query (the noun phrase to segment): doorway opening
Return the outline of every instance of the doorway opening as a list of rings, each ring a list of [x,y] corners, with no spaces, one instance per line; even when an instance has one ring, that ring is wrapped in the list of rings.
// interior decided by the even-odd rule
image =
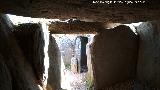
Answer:
[[[96,35],[94,34],[52,34],[52,36],[56,39],[56,43],[58,44],[59,49],[61,53],[61,88],[65,90],[90,90],[92,87],[93,89],[93,73],[91,59],[90,49],[93,39],[93,37]]]

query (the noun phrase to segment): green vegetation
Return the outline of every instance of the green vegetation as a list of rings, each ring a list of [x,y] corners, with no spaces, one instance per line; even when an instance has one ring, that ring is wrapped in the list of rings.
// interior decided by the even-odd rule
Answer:
[[[65,68],[69,70],[71,70],[71,65],[69,64],[65,64]]]
[[[87,74],[86,83],[86,84],[88,88],[88,90],[93,90],[94,83],[93,82],[93,77],[89,74]]]

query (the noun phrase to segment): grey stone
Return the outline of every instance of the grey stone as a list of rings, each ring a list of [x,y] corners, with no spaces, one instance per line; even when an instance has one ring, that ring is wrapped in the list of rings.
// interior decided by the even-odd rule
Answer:
[[[12,90],[12,78],[9,70],[4,61],[3,57],[0,55],[0,90]]]
[[[148,87],[152,87],[159,88],[160,90],[160,59],[159,61],[160,57],[160,53],[159,55],[160,51],[160,22],[158,21],[154,21],[150,22],[145,22],[141,24],[141,25],[137,27],[137,31],[140,37],[139,46],[139,54],[137,68],[137,75],[139,80],[144,84],[150,86]]]
[[[97,90],[100,90],[106,87],[114,84],[120,82],[130,79],[132,79],[136,77],[136,66],[138,51],[138,36],[137,36],[133,33],[129,27],[125,26],[119,26],[115,28],[110,30],[103,30],[96,35],[93,43],[91,53],[91,57],[93,61],[93,69],[96,87]]]
[[[13,34],[12,33],[13,29],[14,28],[9,26],[11,22],[8,22],[7,17],[3,15],[1,15],[0,18],[0,44],[0,52],[3,57],[5,63],[9,70],[12,77],[12,89],[15,90],[39,90],[39,89],[35,81],[36,81],[35,77],[32,70],[31,66],[24,57],[21,51],[21,50],[18,45]]]
[[[51,35],[50,33],[49,40],[48,52],[49,58],[49,66],[48,73],[47,88],[49,90],[60,90],[61,86],[60,87],[61,81],[61,71],[60,73],[61,69],[61,58],[59,49],[55,39],[53,39],[55,38],[51,36]]]

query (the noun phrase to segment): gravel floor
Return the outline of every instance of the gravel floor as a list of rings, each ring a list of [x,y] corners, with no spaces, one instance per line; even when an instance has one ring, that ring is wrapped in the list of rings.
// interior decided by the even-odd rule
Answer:
[[[73,79],[74,80],[70,82],[71,86],[71,90],[87,90],[86,83],[86,73],[83,73],[79,74],[72,74]]]
[[[75,74],[73,73],[69,70],[65,70],[64,73],[64,77],[65,81],[64,79],[63,85],[67,86],[65,88],[65,90],[87,90],[86,81],[86,73],[77,74],[79,73]]]

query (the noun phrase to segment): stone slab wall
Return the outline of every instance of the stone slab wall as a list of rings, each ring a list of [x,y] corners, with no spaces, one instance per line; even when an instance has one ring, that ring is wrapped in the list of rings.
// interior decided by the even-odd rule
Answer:
[[[151,22],[145,22],[141,24],[141,25],[137,27],[137,31],[140,37],[139,46],[139,52],[137,74],[138,79],[144,84],[150,86],[150,87],[154,87],[160,89],[160,21],[153,21]]]
[[[4,61],[4,57],[3,59],[2,55],[0,55],[0,90],[12,90],[12,80],[11,75],[7,66]]]
[[[60,90],[61,86],[60,87],[61,81],[61,71],[60,73],[61,69],[61,59],[60,52],[58,46],[54,37],[50,34],[49,39],[48,53],[49,59],[49,64],[48,75],[47,86],[47,90]]]
[[[12,90],[39,90],[39,87],[37,86],[36,79],[30,64],[27,61],[24,56],[15,39],[15,38],[12,33],[13,29],[13,28],[9,26],[11,25],[10,23],[5,15],[1,15],[0,18],[0,54],[2,55],[4,62],[8,68],[10,75],[12,79],[12,86],[9,85],[8,88],[12,88]],[[10,83],[10,81],[9,79],[5,79],[9,81],[7,82]],[[6,89],[1,89],[4,90]],[[7,74],[6,75],[7,77]]]
[[[44,41],[43,32],[41,26],[41,24],[27,23],[23,24],[21,24],[17,26],[15,26],[14,31],[13,30],[14,36],[15,36],[19,46],[20,46],[21,50],[25,57],[32,66],[32,67],[37,78],[37,80],[41,81],[43,77],[44,69]]]
[[[91,53],[92,56],[91,57],[93,61],[93,68],[94,76],[95,80],[96,90],[100,90],[105,88],[106,87],[114,84],[120,82],[133,78],[135,78],[136,72],[136,66],[138,51],[138,36],[137,36],[133,33],[129,27],[125,26],[119,26],[115,28],[110,30],[103,30],[96,35],[93,43]]]

